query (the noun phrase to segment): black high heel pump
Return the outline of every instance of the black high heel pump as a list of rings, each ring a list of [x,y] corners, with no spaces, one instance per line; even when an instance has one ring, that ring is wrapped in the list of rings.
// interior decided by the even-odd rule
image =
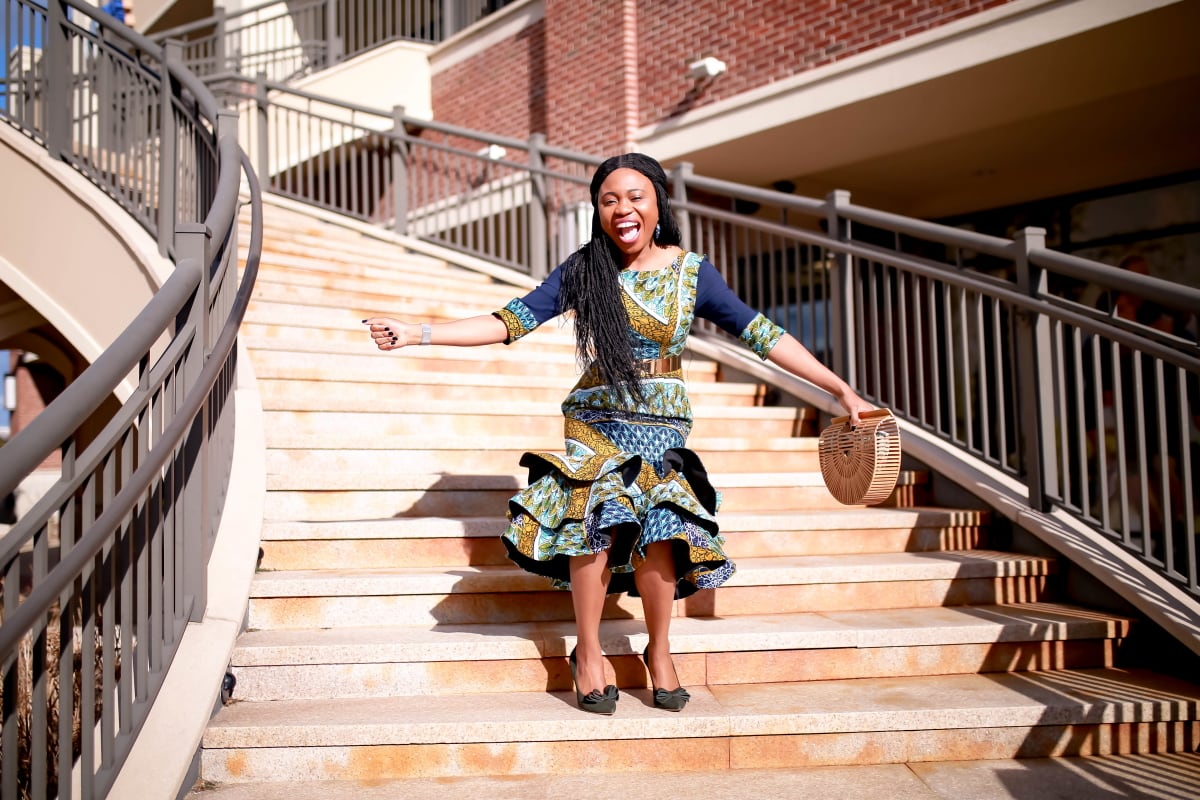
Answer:
[[[653,677],[651,672],[651,678],[653,689],[653,700],[656,708],[677,712],[682,710],[690,699],[690,694],[684,687],[680,686],[673,690],[660,689],[653,685]],[[650,664],[647,646],[643,654],[643,660],[649,672]]]
[[[583,710],[592,713],[610,715],[614,713],[616,708],[616,703],[619,698],[619,691],[615,685],[607,685],[603,691],[593,690],[584,696],[579,690],[576,674],[576,651],[574,647],[569,656],[569,663],[573,680],[575,685],[575,691],[578,706]]]

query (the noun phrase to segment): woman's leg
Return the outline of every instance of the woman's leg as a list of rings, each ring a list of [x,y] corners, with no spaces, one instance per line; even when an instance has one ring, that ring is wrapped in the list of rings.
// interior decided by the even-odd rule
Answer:
[[[670,653],[669,630],[676,587],[675,563],[673,558],[671,541],[661,541],[646,546],[646,559],[635,572],[635,583],[642,600],[649,641],[648,653],[651,677],[656,688],[670,690],[678,688],[680,684],[674,668]]]
[[[599,633],[599,627],[611,574],[608,567],[608,551],[603,551],[591,555],[571,557],[570,561],[571,589],[577,632],[577,645],[576,649],[578,690],[585,695],[593,691],[603,691],[606,684]]]

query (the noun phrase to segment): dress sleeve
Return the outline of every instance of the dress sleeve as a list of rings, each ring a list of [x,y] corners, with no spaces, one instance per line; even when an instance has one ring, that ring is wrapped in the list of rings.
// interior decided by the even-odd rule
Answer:
[[[513,299],[501,309],[493,312],[493,316],[501,320],[506,326],[508,334],[504,344],[510,344],[530,333],[543,323],[560,314],[560,285],[565,262],[550,273],[545,281],[523,297]]]
[[[696,315],[711,321],[727,332],[739,339],[757,354],[761,359],[766,360],[771,350],[787,331],[780,327],[742,301],[728,286],[713,264],[706,259],[700,265],[697,283]]]

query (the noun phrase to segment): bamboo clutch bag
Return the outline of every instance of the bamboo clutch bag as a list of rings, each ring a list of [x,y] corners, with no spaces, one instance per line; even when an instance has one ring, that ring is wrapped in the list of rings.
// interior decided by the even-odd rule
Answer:
[[[860,424],[852,431],[847,416],[834,418],[819,436],[819,458],[822,475],[829,491],[839,502],[849,505],[873,505],[884,501],[893,491],[897,482],[901,459],[901,444],[896,419],[888,409],[877,409],[860,414]]]

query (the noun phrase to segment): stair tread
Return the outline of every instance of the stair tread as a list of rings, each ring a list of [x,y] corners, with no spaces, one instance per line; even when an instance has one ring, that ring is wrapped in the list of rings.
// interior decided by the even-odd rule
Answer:
[[[552,797],[579,800],[609,800],[614,797],[685,797],[702,785],[707,796],[741,800],[765,798],[887,798],[891,800],[963,800],[986,797],[992,800],[1060,800],[1065,797],[1114,797],[1179,798],[1182,786],[1200,787],[1200,753],[1172,753],[1168,754],[1006,759],[788,768],[756,768],[609,773],[600,780],[593,774],[519,775],[355,781],[299,781],[263,784],[231,784],[206,788],[187,797],[197,800],[263,800],[282,797],[291,800],[434,800],[485,796],[491,800],[545,800]]]
[[[541,416],[562,419],[561,403],[549,401],[544,402],[515,400],[498,404],[482,404],[477,401],[439,400],[435,402],[407,396],[401,396],[396,398],[386,411],[376,409],[357,411],[333,411],[323,412],[316,408],[266,408],[267,413],[293,411],[320,414],[359,414],[436,413],[448,416],[455,415],[517,417]],[[709,418],[720,420],[735,418],[739,419],[790,420],[807,418],[807,410],[793,407],[769,406],[740,406],[693,404],[693,414],[696,419]]]
[[[510,390],[514,399],[518,399],[523,391],[540,388],[561,390],[564,396],[578,379],[575,375],[525,376],[515,381],[513,376],[491,373],[439,371],[435,374],[408,371],[395,376],[365,375],[339,378],[317,377],[258,376],[260,392],[276,394],[296,390],[328,401],[330,394],[355,390],[370,390],[380,385],[407,384],[434,384],[440,386],[503,388]],[[759,386],[751,383],[739,383],[698,380],[689,384],[689,395],[693,397],[710,395],[753,396],[760,392]]]
[[[969,607],[939,607],[789,614],[755,614],[729,618],[683,617],[673,621],[671,639],[674,653],[908,646],[1104,638],[1127,636],[1130,619],[1053,602]],[[496,660],[566,657],[576,638],[573,622],[548,622],[262,630],[247,632],[241,637],[233,657],[234,667],[259,665]],[[601,630],[607,655],[639,654],[647,642],[643,623],[611,619]]]
[[[356,471],[291,468],[282,473],[267,472],[267,489],[273,491],[516,491],[525,486],[527,473],[523,471],[483,474],[422,473],[401,471],[385,461],[378,469]],[[746,488],[824,488],[826,484],[819,470],[780,473],[776,472],[754,472],[709,474],[712,484],[722,490]],[[902,469],[897,477],[897,485],[913,485],[921,482],[924,474]]]
[[[922,526],[978,526],[986,523],[991,515],[985,511],[917,507],[903,508],[871,507],[847,507],[798,512],[762,511],[727,512],[720,515],[721,532],[728,535],[743,531],[804,529],[819,530],[857,529],[862,527],[903,528]],[[488,538],[498,536],[508,522],[503,516],[487,517],[432,517],[314,522],[290,521],[272,521],[264,523],[262,540],[434,538]]]
[[[530,742],[561,740],[724,737],[840,733],[850,731],[897,731],[1161,721],[1197,718],[1200,687],[1150,671],[1103,668],[1034,673],[966,674],[688,687],[693,699],[683,714],[666,714],[651,707],[649,690],[625,690],[617,715],[599,718],[576,709],[572,694],[563,692],[518,692],[483,695],[422,695],[235,703],[219,711],[204,736],[204,747],[327,746],[472,742]]]
[[[484,451],[493,450],[548,451],[562,450],[563,435],[541,436],[521,435],[466,436],[433,436],[411,435],[389,437],[386,441],[386,450],[423,450],[427,449]],[[699,453],[723,451],[818,452],[818,437],[689,437],[688,447]],[[332,448],[272,447],[269,451],[280,452],[310,450],[324,451]],[[356,446],[333,448],[347,452],[367,452],[375,449]]]
[[[384,369],[387,363],[379,352],[372,352],[370,343],[365,337],[361,344],[346,342],[325,342],[317,337],[303,337],[284,340],[251,335],[240,337],[255,357],[256,365],[261,358],[268,357],[272,360],[291,357],[311,364],[322,355],[329,355],[331,363],[340,366],[346,358],[370,359],[375,368]],[[475,348],[404,348],[403,360],[418,363],[424,359],[472,362],[476,361],[507,360],[527,363],[530,353],[498,344]],[[537,356],[538,365],[565,365],[575,370],[576,361],[574,353],[564,349],[560,352],[539,350]],[[393,359],[400,359],[399,355],[391,353]]]
[[[1044,575],[1054,571],[1052,559],[986,550],[875,554],[753,557],[738,560],[737,571],[725,585],[730,587],[749,586],[844,583],[871,581],[908,581]],[[466,565],[449,568],[433,567],[325,570],[295,570],[259,573],[252,582],[251,598],[311,596],[359,596],[405,594],[449,594],[506,591],[540,592],[548,589],[547,579],[524,571],[514,565]]]

